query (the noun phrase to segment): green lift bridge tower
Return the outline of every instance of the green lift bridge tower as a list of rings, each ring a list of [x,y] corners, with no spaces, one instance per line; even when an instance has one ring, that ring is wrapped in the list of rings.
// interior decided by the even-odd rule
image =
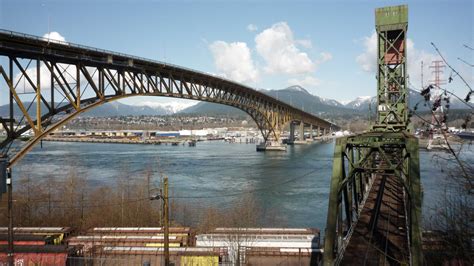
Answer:
[[[421,236],[421,187],[420,182],[418,140],[410,133],[408,104],[406,38],[408,22],[408,6],[397,6],[375,9],[375,21],[377,33],[377,97],[376,120],[366,133],[337,139],[334,155],[323,259],[324,265],[422,265]]]

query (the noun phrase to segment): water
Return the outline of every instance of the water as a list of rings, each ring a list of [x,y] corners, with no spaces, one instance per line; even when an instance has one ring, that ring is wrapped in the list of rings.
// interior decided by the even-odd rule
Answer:
[[[170,194],[179,201],[205,207],[227,208],[234,200],[251,196],[259,207],[265,224],[278,224],[291,227],[310,227],[325,228],[334,143],[323,143],[289,146],[287,152],[255,152],[255,144],[231,144],[223,142],[199,142],[196,147],[163,145],[111,144],[44,142],[42,150],[38,145],[15,166],[14,176],[23,176],[28,175],[33,179],[63,179],[64,175],[73,172],[87,179],[88,184],[92,186],[115,186],[119,178],[144,178],[148,170],[157,181],[161,175],[168,175],[170,182]],[[445,183],[449,182],[439,170],[439,162],[432,159],[433,154],[422,150],[420,154],[422,183],[424,188],[424,211],[428,216],[434,213],[435,201],[442,191]],[[472,158],[472,148],[466,155]]]

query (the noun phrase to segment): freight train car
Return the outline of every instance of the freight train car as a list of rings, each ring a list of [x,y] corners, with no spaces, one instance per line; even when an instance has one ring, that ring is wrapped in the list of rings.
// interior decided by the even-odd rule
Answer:
[[[52,240],[52,244],[58,245],[63,244],[64,240],[74,231],[69,227],[14,227],[13,230],[14,235],[37,235],[47,237]],[[0,227],[0,234],[8,234],[8,227]]]

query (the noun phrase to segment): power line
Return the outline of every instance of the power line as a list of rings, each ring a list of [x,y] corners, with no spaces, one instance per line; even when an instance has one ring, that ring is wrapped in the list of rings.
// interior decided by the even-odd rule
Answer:
[[[463,46],[468,49],[471,50],[473,50],[474,52],[474,48],[471,47],[465,44]]]
[[[431,44],[435,49],[441,58],[444,62],[453,72],[457,74],[468,88],[469,88],[470,92],[472,92],[472,89],[463,77],[448,63],[439,50],[436,45],[432,42],[431,43]]]
[[[142,201],[146,201],[150,199],[147,197],[145,198],[139,198],[131,200],[129,200],[119,203],[102,204],[94,205],[82,205],[76,206],[78,205],[66,206],[51,206],[51,208],[61,209],[65,209],[86,208],[91,208],[108,207],[117,206],[134,203]],[[37,201],[27,200],[13,200],[19,202],[46,203],[53,202],[60,203],[66,203],[66,201],[49,201],[41,200]]]
[[[469,66],[472,67],[474,67],[474,65],[469,63],[461,58],[458,57],[457,59]]]
[[[442,90],[444,92],[453,96],[459,100],[465,105],[471,109],[474,109],[474,106],[471,105],[465,101],[466,100],[459,97],[459,96],[452,92],[447,89],[444,88],[440,86],[434,85],[436,84],[432,84],[430,85],[435,86]],[[411,87],[409,88],[419,93],[421,93],[421,91],[414,86],[409,80],[408,82]],[[420,100],[418,103],[421,102]]]

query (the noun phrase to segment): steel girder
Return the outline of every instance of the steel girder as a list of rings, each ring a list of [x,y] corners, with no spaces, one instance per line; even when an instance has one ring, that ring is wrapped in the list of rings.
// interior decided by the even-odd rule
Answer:
[[[377,88],[377,113],[376,122],[373,126],[373,129],[379,131],[395,131],[406,130],[409,122],[408,117],[408,96],[407,81],[406,77],[407,73],[407,60],[406,53],[407,45],[406,36],[408,24],[408,7],[405,5],[382,8],[376,10],[376,28],[378,45],[377,60],[378,69],[377,74],[378,87]]]
[[[4,151],[10,143],[29,130],[33,131],[34,137],[17,153],[11,157],[10,166],[16,162],[43,137],[80,114],[103,103],[134,96],[156,96],[182,98],[224,104],[238,108],[249,114],[255,121],[265,140],[273,140],[280,141],[280,132],[290,121],[302,121],[322,128],[337,129],[335,125],[311,114],[305,112],[265,94],[240,84],[215,76],[176,66],[150,60],[72,44],[47,40],[38,37],[6,31],[0,31],[0,61],[0,74],[3,80],[0,89],[7,90],[9,95],[10,115],[0,119],[7,133],[7,139],[0,143],[0,148]],[[36,110],[30,110],[32,101],[36,103]]]
[[[376,265],[380,264],[399,265],[422,265],[421,232],[421,191],[419,165],[418,140],[408,133],[408,92],[406,84],[406,34],[408,22],[408,6],[403,5],[376,9],[375,16],[378,40],[377,55],[378,70],[377,81],[377,118],[369,133],[337,139],[335,151],[329,203],[323,260],[325,265],[336,265],[348,263],[356,265]]]
[[[358,237],[358,242],[361,238],[363,243],[355,243],[365,248],[372,247],[378,251],[386,251],[379,254],[398,265],[399,261],[416,265],[421,265],[421,190],[419,170],[418,139],[403,133],[373,132],[354,136],[337,139],[334,155],[326,231],[324,245],[324,265],[339,265],[343,260],[348,246],[358,225],[372,229],[364,235]],[[373,188],[374,180],[381,177],[386,177],[400,189],[399,198],[393,199],[393,202],[400,204],[399,212],[393,211],[392,215],[401,219],[392,218],[392,225],[385,230],[378,219],[387,219],[380,211],[382,203],[387,204],[387,199],[383,197],[384,192],[383,188]],[[374,205],[369,208],[370,220],[365,217],[363,212],[367,205],[369,194],[374,189],[380,189]],[[356,263],[356,256],[350,259]],[[398,236],[398,241],[392,239]],[[364,219],[360,223],[359,219]]]

